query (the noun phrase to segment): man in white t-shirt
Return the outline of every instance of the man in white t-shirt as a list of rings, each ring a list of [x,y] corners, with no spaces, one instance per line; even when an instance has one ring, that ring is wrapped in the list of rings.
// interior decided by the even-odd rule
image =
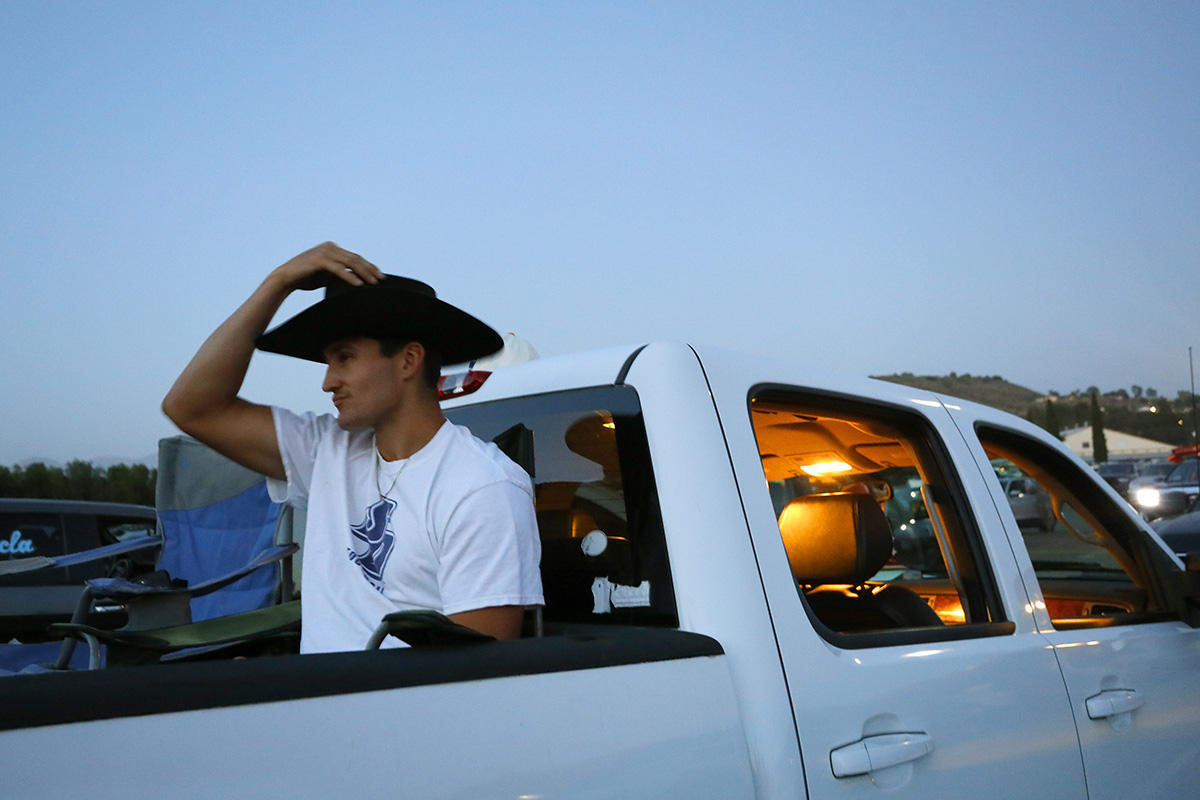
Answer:
[[[433,609],[466,626],[502,639],[519,635],[524,608],[543,603],[538,568],[540,553],[529,476],[496,448],[443,418],[435,390],[441,364],[469,361],[499,350],[503,341],[489,326],[439,299],[427,284],[386,274],[359,256],[327,242],[299,255],[272,271],[250,298],[208,338],[163,400],[163,410],[182,430],[239,463],[268,476],[272,497],[307,510],[302,601],[302,653],[361,649],[384,614],[403,609]],[[331,393],[337,416],[296,413],[249,402],[238,396],[255,347],[327,364],[323,389]],[[325,299],[268,332],[263,331],[291,291],[326,287]]]

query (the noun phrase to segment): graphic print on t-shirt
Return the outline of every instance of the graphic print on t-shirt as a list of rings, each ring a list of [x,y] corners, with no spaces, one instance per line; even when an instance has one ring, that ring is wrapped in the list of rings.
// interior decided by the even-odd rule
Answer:
[[[357,525],[351,525],[350,529],[352,545],[348,550],[350,560],[358,565],[367,581],[378,591],[383,592],[383,573],[394,546],[395,535],[387,529],[393,512],[397,506],[396,502],[387,498],[382,498],[367,508],[363,521]]]

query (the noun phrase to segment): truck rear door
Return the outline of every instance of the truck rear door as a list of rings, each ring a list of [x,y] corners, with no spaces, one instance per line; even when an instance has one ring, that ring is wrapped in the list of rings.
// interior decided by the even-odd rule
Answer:
[[[1004,502],[996,502],[997,518],[984,524],[1004,531],[1010,539],[1035,609],[1034,620],[1061,666],[1080,739],[1090,798],[1175,797],[1194,796],[1200,726],[1200,631],[1182,622],[1166,591],[1180,571],[1148,532],[1127,503],[1093,475],[1094,471],[1061,450],[1038,429],[979,407],[956,403],[950,408],[994,494],[998,491],[996,469],[1019,470],[1038,483],[1051,498],[1056,518],[1046,532],[1019,525]]]

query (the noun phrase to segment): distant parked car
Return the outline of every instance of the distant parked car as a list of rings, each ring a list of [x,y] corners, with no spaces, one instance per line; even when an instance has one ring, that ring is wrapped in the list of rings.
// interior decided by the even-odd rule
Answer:
[[[1138,473],[1130,482],[1125,495],[1133,502],[1137,490],[1145,487],[1152,486],[1163,479],[1176,467],[1176,463],[1166,460],[1142,462],[1138,467]]]
[[[1134,497],[1134,504],[1147,519],[1153,519],[1176,516],[1184,512],[1200,493],[1200,476],[1198,470],[1200,459],[1190,458],[1182,463],[1177,464],[1165,478],[1153,484],[1138,489]]]
[[[1044,531],[1050,530],[1054,526],[1055,518],[1049,495],[1031,478],[1022,476],[1001,479],[1001,483],[1015,518],[1020,526],[1031,526]]]
[[[1120,494],[1125,496],[1130,483],[1137,475],[1136,463],[1132,461],[1110,461],[1097,465],[1097,473]]]

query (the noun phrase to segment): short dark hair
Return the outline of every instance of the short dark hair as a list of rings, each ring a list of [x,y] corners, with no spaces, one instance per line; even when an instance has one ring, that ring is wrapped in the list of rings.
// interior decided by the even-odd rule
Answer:
[[[429,389],[436,392],[441,371],[442,363],[441,353],[420,340],[414,340],[391,338],[379,339],[380,353],[386,358],[390,358],[397,354],[404,346],[411,342],[416,342],[422,346],[425,352],[425,356],[423,364],[423,380]]]

